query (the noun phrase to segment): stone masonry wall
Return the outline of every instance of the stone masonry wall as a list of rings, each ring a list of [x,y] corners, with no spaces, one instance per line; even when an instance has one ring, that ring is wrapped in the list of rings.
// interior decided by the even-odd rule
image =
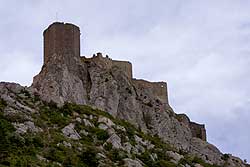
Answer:
[[[192,137],[194,137],[202,139],[204,141],[208,140],[206,138],[206,132],[205,125],[192,122],[190,120],[187,115],[183,114],[177,114],[177,119],[184,124],[190,128],[192,133]]]
[[[48,64],[46,63],[56,54],[57,56],[61,55],[65,56],[70,55],[71,57],[69,58],[73,59],[75,57],[80,57],[80,28],[72,24],[55,22],[56,23],[51,24],[44,32],[43,34],[44,38],[44,64]]]
[[[113,67],[117,67],[121,69],[121,71],[122,71],[126,74],[129,79],[132,79],[132,65],[131,63],[127,61],[123,61],[113,60],[111,58],[107,57],[103,57],[102,53],[97,53],[97,54],[90,58],[85,57],[81,57],[82,61],[87,62],[95,62],[96,64],[96,65],[100,66],[105,69],[111,69]]]
[[[122,71],[124,71],[128,77],[128,78],[132,79],[133,78],[132,71],[132,64],[130,62],[126,61],[121,61],[113,60],[112,63],[113,68],[115,66],[116,66],[122,69]]]
[[[190,122],[190,127],[192,134],[193,137],[196,137],[201,139],[205,141],[206,141],[206,134],[205,125],[201,124],[193,123],[195,122]]]
[[[133,79],[132,81],[135,86],[137,90],[142,90],[148,93],[149,94],[153,95],[154,97],[159,99],[162,103],[167,104],[168,104],[167,86],[167,83],[165,82],[149,82],[149,81]]]

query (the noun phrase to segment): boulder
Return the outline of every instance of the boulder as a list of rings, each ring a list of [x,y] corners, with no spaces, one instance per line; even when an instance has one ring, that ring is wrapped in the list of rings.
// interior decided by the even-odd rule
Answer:
[[[35,126],[34,122],[28,121],[27,122],[21,123],[13,123],[14,127],[16,128],[16,132],[19,134],[24,134],[28,132],[35,133],[36,133],[44,131],[40,128]]]
[[[125,164],[124,165],[124,166],[129,167],[143,167],[143,165],[140,161],[136,159],[135,160],[128,158],[126,158],[123,160]]]
[[[104,142],[104,145],[106,145],[106,143],[111,143],[113,148],[118,149],[122,149],[123,148],[121,144],[121,138],[116,134],[114,134],[108,138],[105,144]]]
[[[74,124],[70,123],[70,124],[66,126],[61,130],[65,137],[67,137],[71,139],[77,140],[81,138],[81,137],[74,128],[76,126]]]

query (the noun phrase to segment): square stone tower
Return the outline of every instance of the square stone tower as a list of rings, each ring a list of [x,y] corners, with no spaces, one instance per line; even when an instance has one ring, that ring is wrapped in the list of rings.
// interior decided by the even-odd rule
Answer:
[[[65,58],[69,60],[69,59],[78,58],[80,57],[80,31],[79,27],[69,23],[56,22],[52,24],[43,32],[44,40],[44,64],[47,64],[55,55],[60,58]]]

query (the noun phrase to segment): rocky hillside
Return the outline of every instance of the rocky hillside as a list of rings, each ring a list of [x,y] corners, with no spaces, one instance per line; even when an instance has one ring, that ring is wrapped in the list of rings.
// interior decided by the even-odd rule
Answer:
[[[177,166],[182,167],[202,167],[233,166],[237,167],[244,166],[243,162],[239,159],[228,154],[218,154],[221,164],[215,165],[206,162],[196,155],[192,153],[179,149],[160,139],[158,135],[153,136],[145,133],[128,122],[114,117],[106,112],[92,108],[90,106],[67,103],[59,107],[53,102],[49,103],[41,100],[38,94],[33,92],[32,88],[23,87],[17,84],[11,83],[0,83],[0,166],[80,166],[84,167],[107,166],[117,166],[140,167],[144,166],[151,167],[173,167]],[[197,143],[197,148],[207,150],[216,148],[197,138],[192,141]],[[177,117],[174,113],[165,112],[170,117]]]
[[[44,62],[41,72],[34,79],[31,87],[27,88],[13,83],[0,83],[0,165],[5,166],[125,166],[131,167],[152,166],[209,167],[209,166],[240,167],[247,166],[240,159],[231,155],[222,153],[214,146],[206,141],[206,133],[205,126],[191,121],[185,114],[177,114],[173,111],[168,102],[167,83],[163,82],[152,82],[133,78],[132,66],[131,62],[113,60],[107,56],[103,57],[101,53],[89,58],[80,55],[80,28],[72,24],[55,22],[44,31]]]

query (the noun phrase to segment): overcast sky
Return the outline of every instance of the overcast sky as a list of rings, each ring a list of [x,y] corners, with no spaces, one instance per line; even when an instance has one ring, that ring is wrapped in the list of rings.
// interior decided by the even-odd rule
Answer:
[[[193,120],[200,123],[205,123],[209,142],[214,144],[225,153],[232,153],[250,161],[250,76],[250,1],[242,0],[209,0],[205,1],[193,0],[107,0],[10,0],[0,0],[0,81],[16,82],[28,86],[32,83],[32,77],[40,71],[43,59],[43,39],[42,32],[50,24],[55,21],[70,22],[79,26],[81,30],[81,54],[89,56],[97,52],[102,52],[109,55],[113,59],[127,60],[133,63],[134,77],[146,79],[152,81],[167,81],[171,107],[178,113],[186,113]]]

